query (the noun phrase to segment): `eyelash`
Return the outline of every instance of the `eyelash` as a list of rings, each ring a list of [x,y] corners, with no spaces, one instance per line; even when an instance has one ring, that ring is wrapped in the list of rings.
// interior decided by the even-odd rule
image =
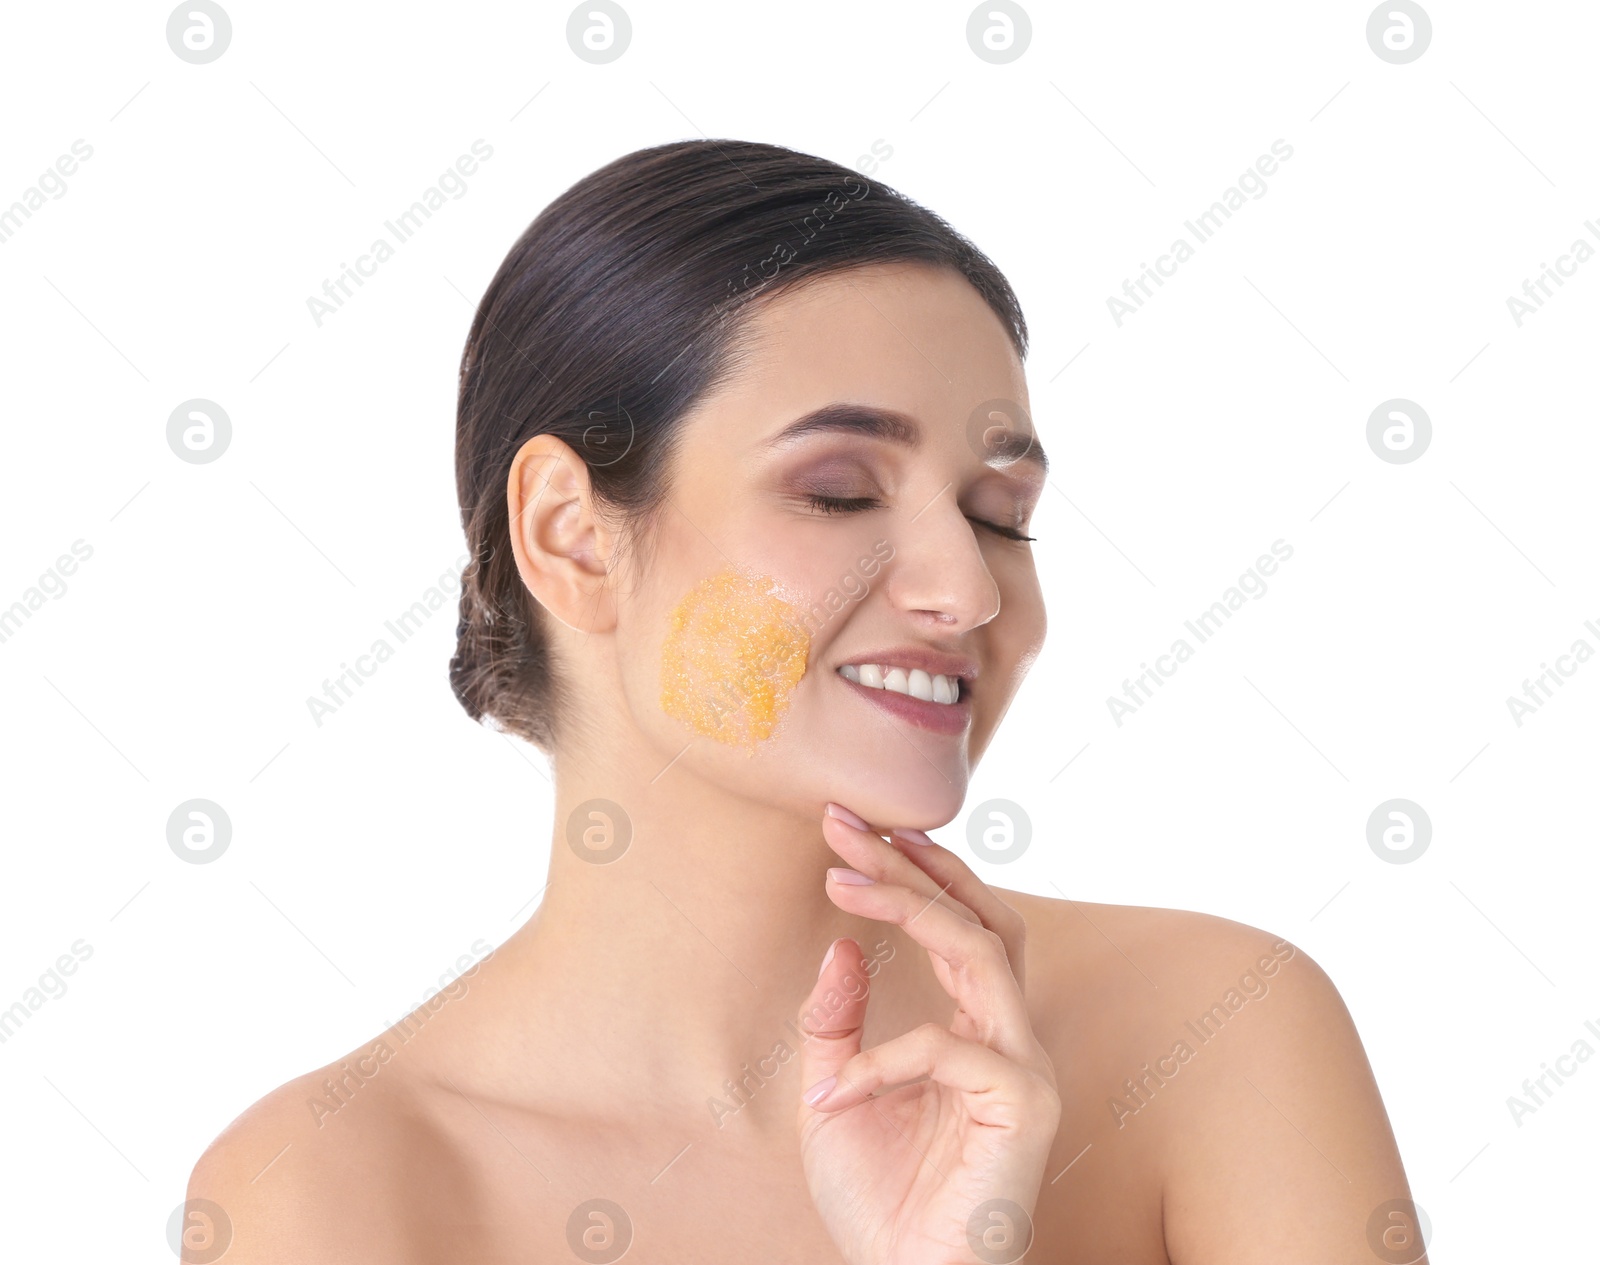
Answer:
[[[872,497],[838,498],[809,492],[805,498],[813,508],[827,514],[852,513],[876,507],[879,503]],[[980,519],[969,519],[1005,538],[1021,542],[1031,542],[1038,538],[1024,535],[1017,530]]]

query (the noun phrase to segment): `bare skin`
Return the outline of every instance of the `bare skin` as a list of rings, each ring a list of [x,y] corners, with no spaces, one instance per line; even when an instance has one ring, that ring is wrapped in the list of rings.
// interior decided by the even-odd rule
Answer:
[[[941,827],[960,813],[968,779],[1044,641],[1044,610],[1030,548],[992,527],[1026,528],[1044,477],[1025,463],[986,463],[966,439],[977,402],[1028,399],[1021,365],[993,312],[958,274],[903,265],[853,270],[779,295],[752,317],[758,338],[736,374],[687,418],[668,508],[646,554],[629,555],[590,496],[584,463],[556,440],[530,440],[507,473],[512,539],[523,580],[544,607],[573,716],[552,759],[557,804],[549,886],[534,916],[475,970],[400,1027],[263,1097],[222,1133],[195,1165],[188,1196],[216,1202],[231,1218],[230,1265],[321,1259],[412,1264],[613,1259],[627,1236],[629,1260],[877,1265],[986,1259],[961,1247],[915,1256],[907,1238],[963,1209],[958,1136],[988,1104],[1011,1125],[983,1177],[1017,1189],[1034,1226],[1028,1260],[1190,1265],[1371,1262],[1367,1221],[1378,1205],[1410,1194],[1387,1118],[1356,1031],[1334,987],[1313,960],[1269,933],[1198,913],[1056,900],[983,885],[954,852],[890,832]],[[881,539],[894,546],[883,572],[820,629],[780,730],[753,755],[688,732],[659,706],[658,666],[667,612],[696,581],[734,560],[803,593],[824,593]],[[868,652],[911,645],[971,659],[971,724],[959,735],[938,734],[875,711],[834,670]],[[918,1031],[989,1059],[993,1094],[951,1093],[941,1080],[884,1083],[882,1103],[804,1105],[811,1075],[845,1067],[857,1084],[879,1050]],[[773,451],[766,442],[796,416],[839,400],[896,410],[916,422],[918,444],[823,432]],[[620,860],[595,865],[566,844],[568,816],[595,797],[623,807],[633,838]],[[855,1126],[941,1093],[924,1135]],[[822,1037],[802,1018],[828,990],[851,996]],[[822,487],[834,498],[874,498],[873,509],[822,515],[803,496]],[[631,1227],[579,1211],[593,1198],[621,1207]],[[877,835],[824,814],[829,801],[861,815]],[[876,880],[842,884],[830,866]]]

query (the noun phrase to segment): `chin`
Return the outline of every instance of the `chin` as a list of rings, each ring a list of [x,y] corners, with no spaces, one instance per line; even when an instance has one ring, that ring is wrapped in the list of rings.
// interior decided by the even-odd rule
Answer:
[[[900,827],[925,831],[935,830],[948,824],[958,816],[964,803],[967,785],[964,778],[956,785],[945,784],[938,793],[914,797],[885,798],[881,809],[874,807],[866,813],[869,821],[882,822],[886,828]]]
[[[881,749],[874,752],[870,760],[853,760],[843,767],[836,757],[832,762],[833,775],[819,787],[819,796],[814,802],[819,810],[830,800],[844,805],[883,830],[900,827],[929,831],[945,825],[958,816],[965,799],[969,779],[965,767],[948,768],[929,763],[907,746],[898,754]]]

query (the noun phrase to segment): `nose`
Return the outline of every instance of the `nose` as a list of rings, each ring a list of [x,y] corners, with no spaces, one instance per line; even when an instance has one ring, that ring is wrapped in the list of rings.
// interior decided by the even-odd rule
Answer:
[[[893,604],[945,632],[961,633],[989,622],[1000,612],[1000,590],[984,559],[972,525],[963,514],[948,487],[922,509],[898,525],[891,538],[895,553],[888,565],[884,592]]]

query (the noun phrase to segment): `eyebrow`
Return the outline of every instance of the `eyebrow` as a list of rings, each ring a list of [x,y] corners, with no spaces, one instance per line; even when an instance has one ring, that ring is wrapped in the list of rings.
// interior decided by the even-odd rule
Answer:
[[[913,418],[901,412],[868,405],[848,403],[834,403],[809,412],[791,422],[768,441],[768,447],[782,447],[815,433],[845,433],[892,443],[915,451],[921,444],[921,429]],[[1035,466],[1041,474],[1048,474],[1049,461],[1036,437],[1008,432],[989,446],[990,463],[1009,464],[1021,459]]]

